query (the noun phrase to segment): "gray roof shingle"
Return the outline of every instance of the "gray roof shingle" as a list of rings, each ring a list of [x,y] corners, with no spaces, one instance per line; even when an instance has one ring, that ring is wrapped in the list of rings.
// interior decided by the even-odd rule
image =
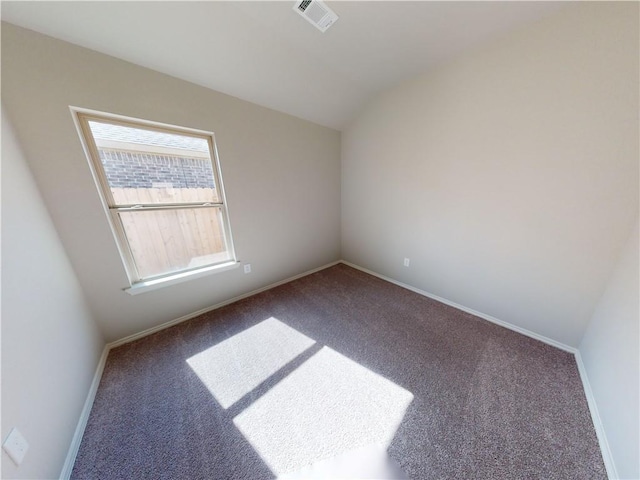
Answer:
[[[111,124],[93,121],[88,121],[94,138],[99,139],[116,141],[181,149],[200,152],[208,152],[208,144],[205,139],[175,134],[166,133]]]

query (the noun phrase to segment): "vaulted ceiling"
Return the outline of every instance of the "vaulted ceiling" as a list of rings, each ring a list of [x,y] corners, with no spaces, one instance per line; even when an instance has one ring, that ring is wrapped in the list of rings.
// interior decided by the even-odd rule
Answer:
[[[340,19],[324,34],[293,12],[294,1],[222,2],[13,2],[2,1],[3,20],[271,108],[333,128],[342,129],[373,95],[407,78],[425,71],[461,52],[549,14],[562,6],[562,2],[398,2],[394,1],[358,2],[327,1]]]

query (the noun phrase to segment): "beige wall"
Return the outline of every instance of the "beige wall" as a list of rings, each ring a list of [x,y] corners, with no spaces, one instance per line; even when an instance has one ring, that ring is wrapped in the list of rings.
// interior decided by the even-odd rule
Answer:
[[[2,97],[31,169],[97,324],[109,342],[340,258],[344,259],[570,346],[577,346],[588,329],[580,348],[620,474],[633,471],[633,433],[619,426],[619,419],[634,415],[633,398],[610,396],[637,385],[637,372],[628,361],[638,354],[628,342],[637,326],[637,272],[634,297],[630,258],[638,248],[624,246],[638,213],[638,69],[638,3],[571,4],[558,14],[478,49],[379,95],[356,118],[340,138],[340,133],[97,53],[6,24],[2,25]],[[131,297],[121,291],[128,283],[69,113],[71,105],[216,132],[237,252],[241,260],[252,264],[255,273],[246,276],[238,269]],[[7,145],[3,136],[3,399],[3,436],[16,425],[33,445],[22,468],[17,472],[3,453],[3,476],[57,476],[91,379],[102,341],[20,154],[12,136]],[[6,198],[16,199],[16,207],[6,213]],[[402,266],[404,256],[412,259],[409,269]],[[609,368],[617,368],[620,374],[606,377]],[[43,315],[56,321],[41,325]],[[42,301],[32,302],[34,291]]]
[[[340,247],[340,133],[107,56],[7,24],[2,24],[2,96],[39,187],[49,207],[56,226],[93,311],[108,341],[117,339],[339,259]],[[240,260],[252,264],[253,274],[245,275],[240,268],[132,297],[122,292],[128,282],[69,111],[70,105],[215,132],[225,184],[236,251]]]
[[[21,467],[16,467],[6,453],[2,450],[2,478],[57,478],[60,473],[103,348],[104,342],[86,303],[81,289],[30,173],[11,126],[3,111],[2,120],[2,346],[1,370],[2,382],[2,441],[15,426],[30,445]]]
[[[640,317],[639,250],[640,243],[638,222],[633,229],[605,292],[598,304],[580,346],[581,355],[604,428],[619,479],[640,479],[639,454],[640,450],[639,429],[640,382],[639,321]]]
[[[573,347],[577,346],[638,212],[638,70],[638,3],[585,3],[570,5],[558,13],[385,92],[369,104],[342,135],[342,258],[462,305]],[[411,258],[410,268],[403,267],[403,257]]]

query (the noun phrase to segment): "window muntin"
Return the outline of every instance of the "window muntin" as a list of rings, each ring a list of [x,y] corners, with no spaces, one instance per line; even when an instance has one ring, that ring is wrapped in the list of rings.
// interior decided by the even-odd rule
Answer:
[[[77,111],[77,116],[101,195],[106,206],[124,263],[132,285],[149,280],[155,279],[235,261],[226,207],[213,135],[208,133],[97,114]]]

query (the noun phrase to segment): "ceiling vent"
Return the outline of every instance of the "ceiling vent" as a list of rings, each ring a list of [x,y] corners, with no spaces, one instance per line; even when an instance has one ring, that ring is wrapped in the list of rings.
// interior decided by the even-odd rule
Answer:
[[[303,0],[296,2],[293,8],[296,12],[321,31],[324,32],[339,18],[322,0]]]

